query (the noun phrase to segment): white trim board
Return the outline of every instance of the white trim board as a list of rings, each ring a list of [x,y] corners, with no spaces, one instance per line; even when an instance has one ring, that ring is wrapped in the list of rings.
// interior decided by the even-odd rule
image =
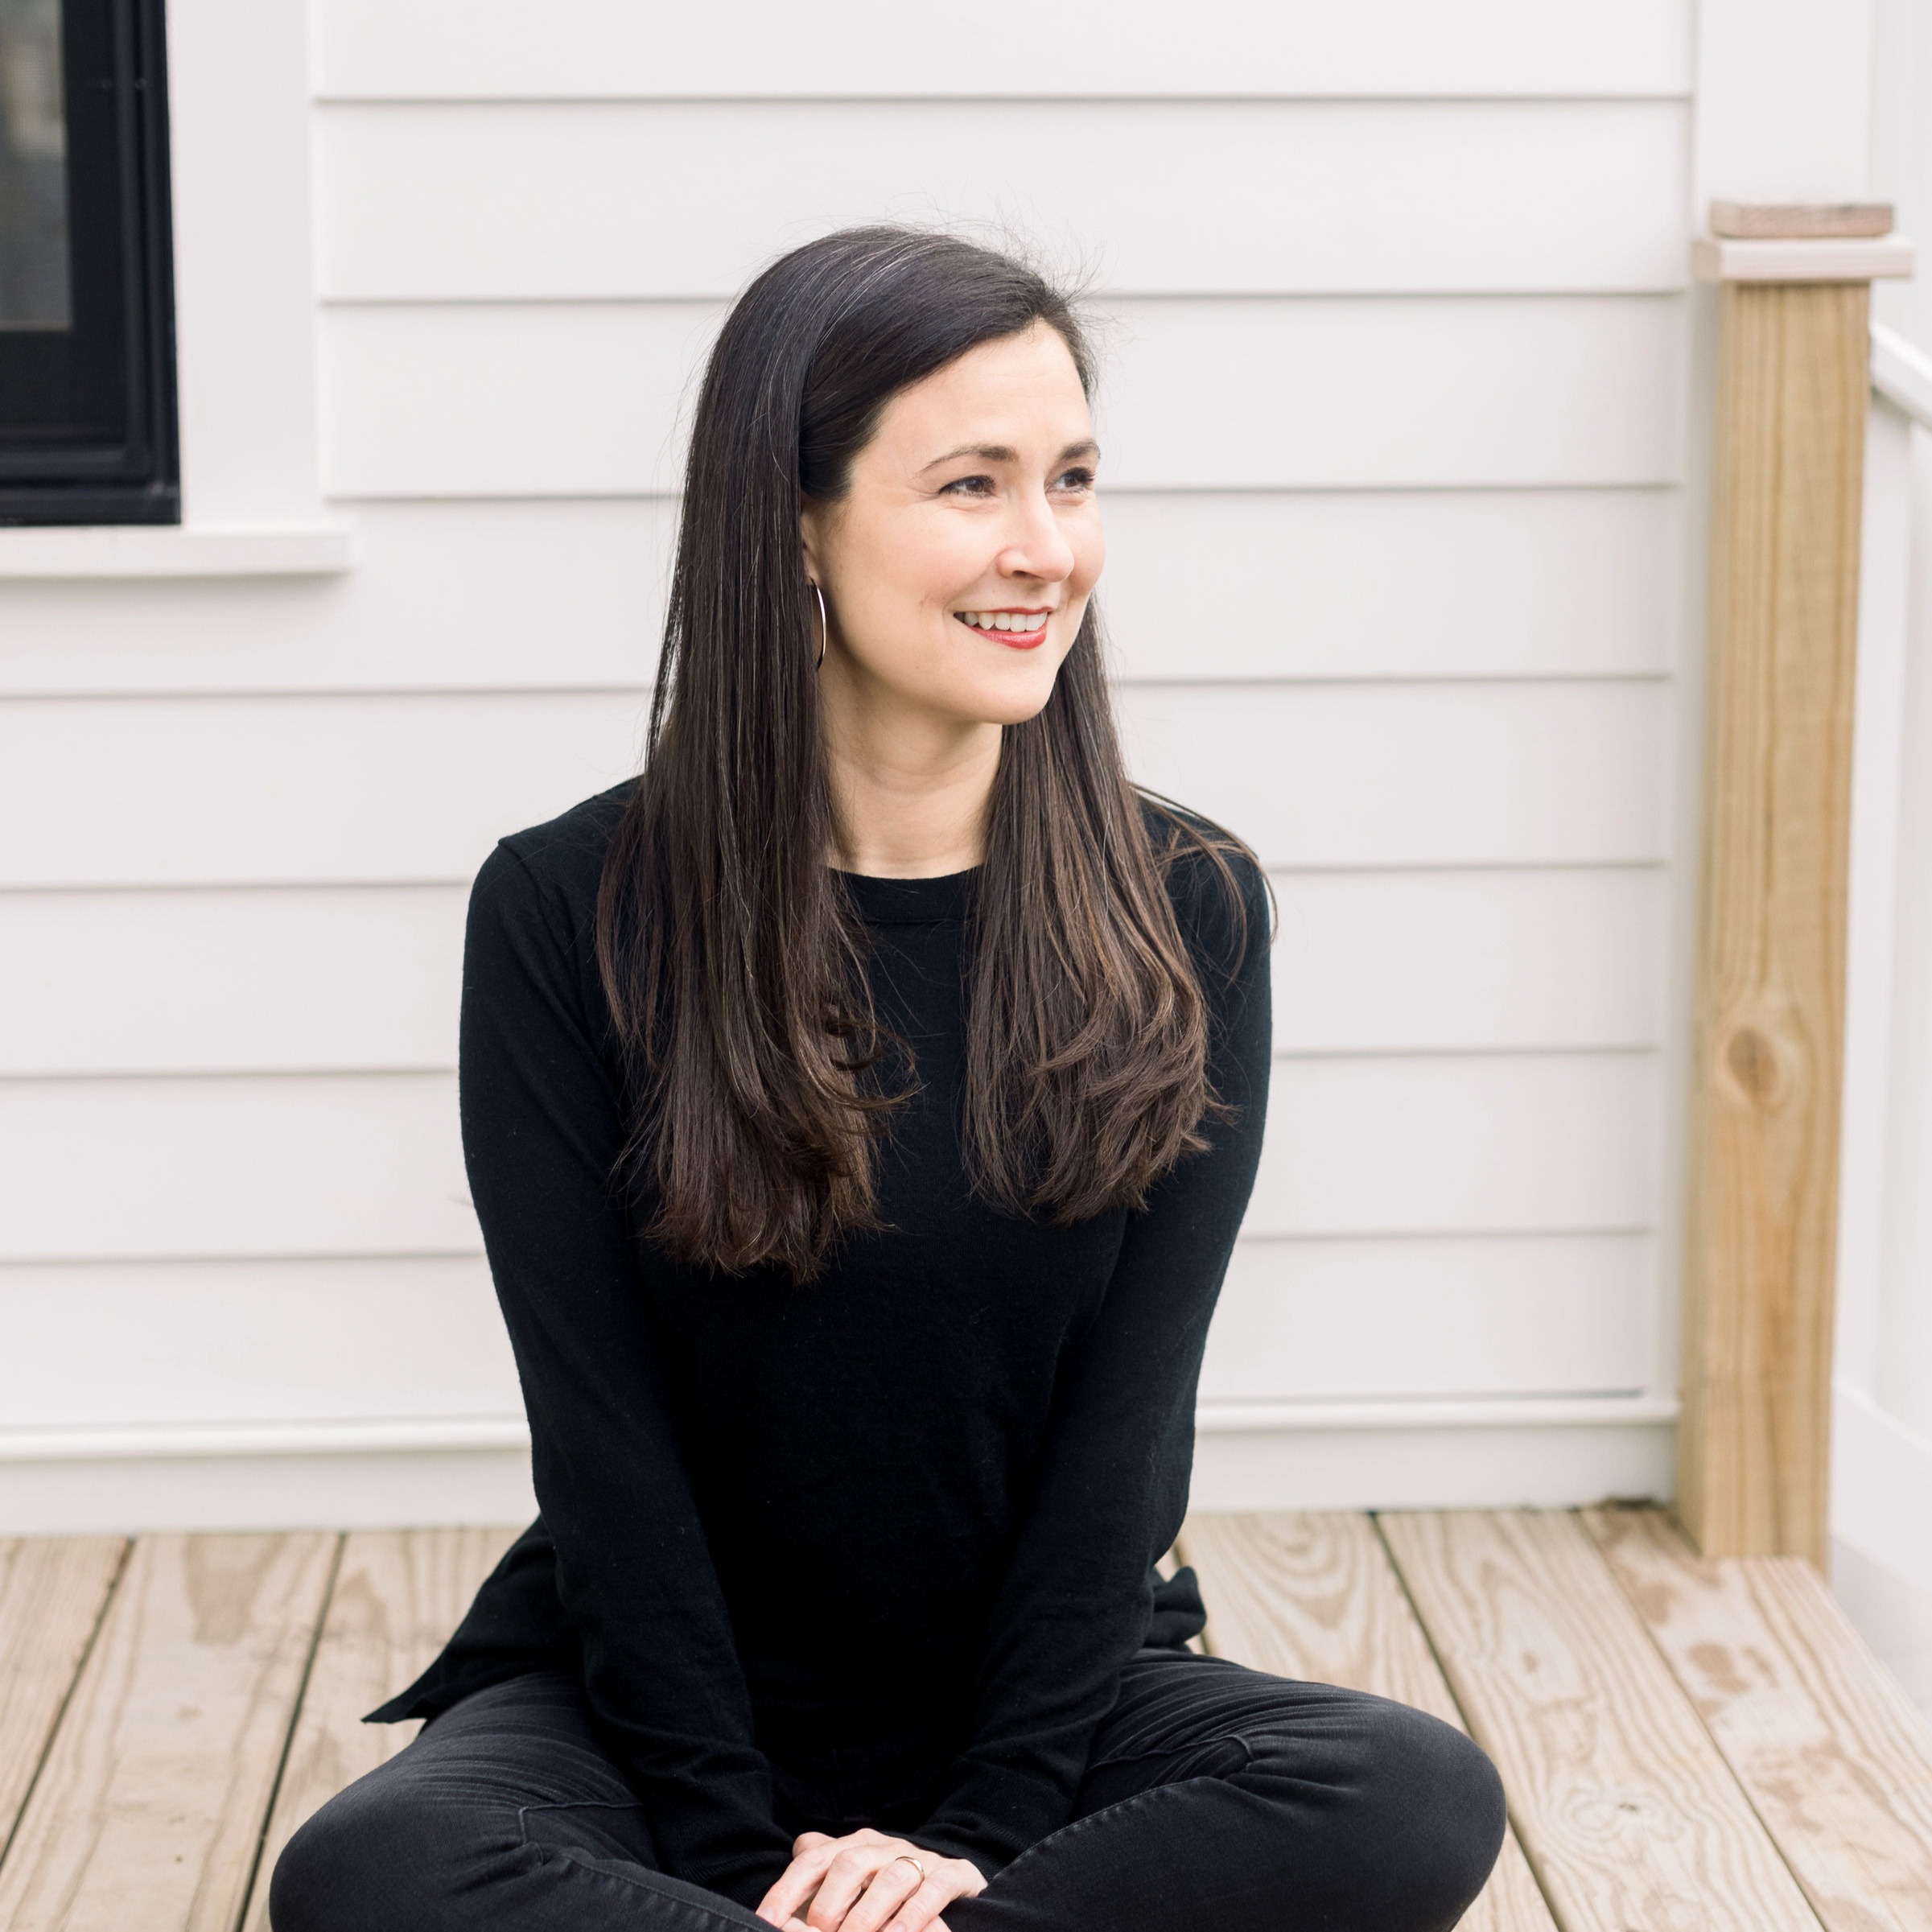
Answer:
[[[27,1461],[114,1460],[130,1456],[189,1459],[208,1456],[438,1452],[528,1448],[529,1432],[522,1416],[507,1414],[194,1424],[152,1423],[0,1428],[0,1465]],[[1539,1427],[1582,1424],[1649,1424],[1675,1421],[1675,1400],[1640,1395],[1617,1395],[1204,1403],[1197,1411],[1197,1429],[1201,1434],[1425,1429]]]
[[[143,1423],[0,1429],[0,1468],[25,1463],[114,1461],[134,1458],[169,1460],[411,1453],[430,1455],[491,1451],[528,1452],[529,1429],[521,1415],[358,1419],[285,1423]]]
[[[0,579],[169,579],[333,575],[348,571],[353,561],[352,526],[344,521],[325,518],[299,523],[235,525],[25,527],[0,530]]]
[[[1691,269],[1696,278],[1707,282],[1786,283],[1864,282],[1875,279],[1909,278],[1914,271],[1914,245],[1902,236],[1889,235],[1878,238],[1804,237],[1770,239],[1695,237],[1691,246]]]
[[[1834,1390],[1830,1519],[1831,1535],[1926,1592],[1932,1593],[1932,1440],[1918,1434],[1855,1389],[1840,1381]]]
[[[1680,1407],[1675,1399],[1637,1394],[1447,1399],[1355,1399],[1204,1402],[1196,1413],[1198,1434],[1358,1432],[1366,1430],[1417,1431],[1519,1429],[1597,1425],[1644,1426],[1675,1423]]]
[[[1668,1500],[1674,1493],[1674,1424],[1666,1421],[1581,1421],[1532,1425],[1378,1427],[1300,1431],[1261,1429],[1202,1434],[1197,1441],[1191,1500],[1195,1509],[1221,1510],[1566,1507],[1614,1499]]]
[[[1932,358],[1897,331],[1880,323],[1871,325],[1871,385],[1872,389],[1920,426],[1932,430]]]
[[[292,1454],[158,1458],[144,1454],[109,1460],[55,1460],[0,1465],[0,1534],[45,1535],[156,1531],[408,1527],[416,1526],[527,1522],[536,1513],[526,1450],[476,1449],[438,1452],[380,1452],[351,1456]]]
[[[0,1534],[512,1522],[532,1513],[523,1426],[507,1416],[212,1427],[19,1431],[0,1433]],[[1618,1497],[1666,1497],[1672,1477],[1673,1405],[1657,1399],[1621,1397],[1493,1402],[1243,1405],[1203,1413],[1195,1460],[1193,1506],[1212,1509],[1561,1506]]]
[[[307,8],[256,0],[167,0],[167,30],[176,340],[183,517],[189,526],[307,524],[320,515],[319,347],[315,327],[311,115]]]

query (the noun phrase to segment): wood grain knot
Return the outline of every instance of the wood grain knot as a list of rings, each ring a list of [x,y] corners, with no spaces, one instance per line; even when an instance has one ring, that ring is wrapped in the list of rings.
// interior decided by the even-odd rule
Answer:
[[[1733,1030],[1724,1051],[1724,1061],[1732,1079],[1745,1098],[1759,1107],[1775,1106],[1782,1100],[1789,1087],[1785,1058],[1775,1038],[1755,1025],[1744,1023]]]

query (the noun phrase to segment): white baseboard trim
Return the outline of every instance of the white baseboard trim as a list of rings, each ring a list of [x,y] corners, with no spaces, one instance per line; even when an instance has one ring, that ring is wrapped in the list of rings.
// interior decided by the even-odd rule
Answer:
[[[184,1530],[376,1528],[529,1522],[536,1512],[526,1450],[477,1449],[464,1451],[103,1457],[27,1460],[0,1464],[0,1534],[43,1535]]]
[[[1528,1421],[1514,1418],[1502,1423],[1238,1431],[1204,1432],[1197,1440],[1191,1502],[1197,1510],[1233,1510],[1568,1507],[1617,1498],[1668,1501],[1674,1493],[1675,1428],[1670,1419]]]
[[[1197,1433],[1440,1430],[1469,1428],[1517,1429],[1588,1424],[1640,1425],[1675,1423],[1680,1406],[1675,1399],[1635,1395],[1611,1396],[1257,1402],[1205,1402],[1197,1411]]]
[[[0,1430],[0,1534],[313,1527],[373,1527],[525,1521],[533,1512],[527,1433],[521,1417],[496,1416]],[[1560,1506],[1617,1497],[1666,1497],[1670,1492],[1675,1403],[1642,1396],[1485,1401],[1205,1404],[1200,1414],[1193,1490],[1195,1506],[1210,1509]]]
[[[1841,1382],[1834,1388],[1830,1524],[1832,1535],[1926,1593],[1932,1594],[1932,1440],[1915,1432],[1860,1392]]]
[[[0,1428],[0,1466],[14,1462],[459,1451],[528,1448],[528,1428],[521,1415],[499,1415],[182,1424],[162,1423]],[[1201,1434],[1539,1427],[1588,1424],[1638,1425],[1674,1422],[1679,1410],[1674,1399],[1619,1395],[1520,1399],[1205,1402],[1197,1410],[1197,1430]]]
[[[280,1423],[142,1424],[0,1430],[0,1467],[15,1462],[340,1455],[511,1450],[528,1452],[528,1427],[521,1415],[361,1419]]]

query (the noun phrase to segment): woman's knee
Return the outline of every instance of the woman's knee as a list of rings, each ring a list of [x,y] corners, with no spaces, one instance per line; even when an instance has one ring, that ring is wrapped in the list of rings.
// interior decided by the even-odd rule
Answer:
[[[1421,1923],[1452,1926],[1479,1893],[1494,1865],[1506,1828],[1506,1806],[1502,1780],[1491,1760],[1465,1732],[1432,1716],[1397,1706],[1405,1712],[1404,1720],[1391,1724],[1383,1751],[1390,1785],[1401,1792],[1399,1817],[1390,1821],[1400,1830],[1404,1853],[1402,1860],[1413,1896],[1427,1907]]]
[[[345,1802],[346,1792],[325,1803],[294,1832],[275,1862],[270,1881],[270,1918],[272,1932],[329,1932],[356,1922],[364,1909],[358,1892],[358,1878],[386,1860],[370,1827],[373,1820]]]
[[[1389,1932],[1443,1932],[1456,1924],[1488,1878],[1502,1843],[1506,1812],[1501,1780],[1489,1757],[1465,1733],[1420,1710],[1365,1695],[1348,1700],[1331,1745],[1337,1748],[1324,1810],[1334,1835],[1330,1866],[1341,1893],[1357,1892],[1351,1909]],[[1305,1739],[1275,1759],[1266,1737],[1250,1739],[1254,1773],[1283,1773],[1306,1789]]]
[[[494,1851],[510,1852],[512,1846],[485,1843],[490,1821],[377,1772],[352,1785],[325,1803],[293,1834],[278,1860],[270,1879],[270,1918],[272,1932],[419,1932],[447,1922],[438,1908],[468,1891]]]

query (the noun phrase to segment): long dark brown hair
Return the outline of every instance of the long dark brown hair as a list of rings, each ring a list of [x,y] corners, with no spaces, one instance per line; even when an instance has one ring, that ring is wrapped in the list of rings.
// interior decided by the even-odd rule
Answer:
[[[1068,298],[1024,262],[954,236],[880,226],[835,233],[786,254],[757,276],[731,310],[710,358],[694,418],[679,538],[644,765],[604,860],[597,917],[597,960],[625,1062],[629,1134],[620,1178],[648,1217],[646,1232],[678,1258],[731,1272],[772,1263],[802,1282],[818,1275],[842,1231],[879,1229],[875,1143],[916,1084],[916,1069],[875,1019],[863,969],[867,938],[827,854],[838,848],[815,672],[819,616],[804,572],[800,517],[806,501],[836,502],[889,399],[978,344],[1046,323],[1065,340],[1090,396],[1094,357]],[[1004,1211],[1068,1222],[1143,1201],[1151,1184],[1204,1141],[1203,1118],[1229,1114],[1207,1077],[1209,1008],[1163,879],[1184,851],[1205,855],[1245,929],[1227,842],[1131,786],[1124,772],[1103,673],[1098,619],[1092,602],[1042,712],[1004,731],[969,930],[962,1151],[970,1187]]]

